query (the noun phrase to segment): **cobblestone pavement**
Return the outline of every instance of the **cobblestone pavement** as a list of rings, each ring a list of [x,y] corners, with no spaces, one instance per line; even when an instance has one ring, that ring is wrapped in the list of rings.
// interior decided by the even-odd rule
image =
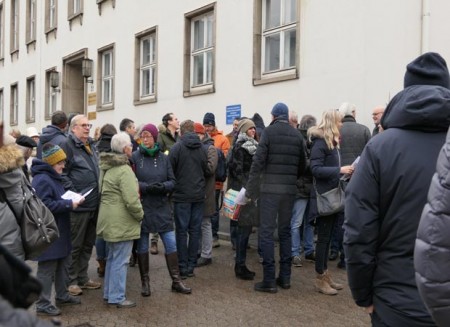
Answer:
[[[314,272],[314,263],[304,262],[302,267],[292,267],[291,290],[280,289],[276,294],[259,293],[253,290],[254,281],[243,281],[235,278],[234,273],[233,251],[229,242],[221,240],[221,247],[213,249],[213,264],[195,270],[195,277],[186,280],[186,284],[194,289],[192,295],[182,295],[171,292],[171,282],[166,266],[161,241],[159,244],[160,254],[150,256],[150,273],[152,296],[145,298],[140,296],[140,281],[138,267],[128,268],[127,298],[137,301],[136,308],[120,309],[103,304],[102,290],[85,290],[81,297],[82,305],[63,308],[60,318],[64,326],[71,326],[87,322],[94,326],[116,327],[131,326],[250,326],[347,326],[370,326],[370,320],[363,310],[354,304],[347,286],[335,296],[322,295],[315,291],[313,286]],[[253,248],[248,251],[248,267],[256,272],[256,282],[262,279],[262,267],[258,261],[257,251]],[[337,281],[346,284],[346,272],[336,268],[336,262],[330,262],[329,268]],[[89,270],[91,278],[101,281],[96,274],[96,262],[93,255]]]

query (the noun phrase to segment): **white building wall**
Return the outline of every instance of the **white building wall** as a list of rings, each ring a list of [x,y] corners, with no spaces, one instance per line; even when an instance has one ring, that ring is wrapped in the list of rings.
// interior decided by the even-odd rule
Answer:
[[[88,48],[88,57],[94,60],[94,82],[97,74],[97,49],[115,42],[115,110],[97,112],[93,125],[100,126],[107,122],[117,125],[124,116],[133,119],[137,124],[150,122],[159,124],[164,113],[173,112],[182,120],[188,118],[201,122],[205,111],[215,112],[218,126],[228,132],[232,127],[225,125],[225,109],[226,105],[241,104],[243,116],[252,116],[256,111],[262,115],[267,125],[270,120],[270,110],[274,103],[282,101],[301,115],[308,113],[319,118],[323,110],[338,107],[344,100],[357,104],[357,120],[372,128],[371,111],[375,105],[387,103],[403,86],[403,78],[406,64],[419,55],[421,50],[422,6],[423,0],[300,0],[300,60],[299,79],[256,86],[252,84],[253,34],[253,0],[217,0],[215,93],[183,98],[184,14],[212,2],[204,0],[163,1],[135,0],[131,1],[117,0],[113,9],[110,1],[104,2],[100,16],[95,1],[85,0],[82,26],[75,20],[70,31],[67,19],[67,1],[58,1],[58,26],[56,40],[51,34],[47,43],[44,32],[45,0],[38,1],[36,50],[27,51],[25,44],[26,1],[20,1],[20,44],[19,59],[12,62],[9,53],[9,20],[10,0],[1,0],[5,6],[5,58],[0,67],[0,87],[4,91],[5,127],[9,129],[10,84],[19,81],[19,129],[24,130],[28,126],[25,122],[26,78],[36,74],[37,114],[36,127],[41,128],[48,124],[44,119],[45,70],[54,66],[63,73],[62,58],[84,48]],[[133,105],[134,61],[135,34],[154,26],[158,26],[158,84],[157,102],[138,106]],[[450,59],[450,21],[447,16],[450,11],[450,2],[445,0],[432,0],[429,5],[429,50],[440,52],[446,60]],[[58,96],[58,109],[61,109],[61,92]],[[96,106],[88,106],[88,112],[95,111]],[[95,81],[92,92],[98,88]]]

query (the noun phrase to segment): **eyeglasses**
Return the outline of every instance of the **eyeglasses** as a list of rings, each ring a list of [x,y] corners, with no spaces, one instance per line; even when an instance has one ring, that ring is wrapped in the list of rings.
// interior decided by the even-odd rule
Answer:
[[[372,116],[376,116],[382,114],[381,112],[379,113],[373,113]]]
[[[144,140],[149,139],[153,139],[153,136],[151,135],[144,135],[140,137]]]
[[[93,125],[91,124],[77,124],[77,125],[82,127],[83,128],[91,129]]]

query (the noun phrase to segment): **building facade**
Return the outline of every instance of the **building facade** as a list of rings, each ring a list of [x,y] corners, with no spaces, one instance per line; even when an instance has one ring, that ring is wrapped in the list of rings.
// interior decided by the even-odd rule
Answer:
[[[48,124],[52,113],[56,110],[87,115],[95,127],[108,123],[118,124],[124,116],[137,122],[159,124],[164,113],[173,112],[180,118],[201,121],[205,112],[214,112],[219,129],[229,130],[234,115],[251,116],[258,111],[267,125],[270,121],[270,110],[275,102],[284,102],[300,115],[312,114],[319,118],[324,110],[338,107],[344,101],[355,103],[358,109],[357,119],[371,128],[371,110],[374,106],[387,103],[391,97],[403,88],[403,78],[406,64],[423,52],[434,50],[450,61],[450,20],[446,17],[450,9],[450,2],[443,0],[337,0],[185,0],[181,1],[145,0],[0,0],[0,114],[7,130],[15,127],[22,131],[33,125],[39,130]]]

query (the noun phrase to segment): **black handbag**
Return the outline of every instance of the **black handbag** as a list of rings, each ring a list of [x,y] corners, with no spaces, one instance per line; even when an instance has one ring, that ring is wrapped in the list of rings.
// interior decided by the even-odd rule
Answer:
[[[21,235],[22,243],[25,253],[25,258],[26,260],[38,258],[55,240],[59,238],[59,231],[56,222],[52,213],[39,198],[30,184],[24,175],[21,185],[23,193],[23,211],[21,217],[16,217],[18,223],[21,229]],[[14,213],[14,211],[6,197],[3,193],[3,195],[8,205],[11,209]]]
[[[317,204],[317,208],[319,216],[328,216],[339,212],[344,209],[345,199],[345,194],[343,182],[339,178],[339,182],[336,188],[334,188],[326,192],[321,194],[317,192],[316,181],[313,177],[313,181],[315,189]],[[339,168],[341,165],[341,163],[339,151],[338,150]]]

